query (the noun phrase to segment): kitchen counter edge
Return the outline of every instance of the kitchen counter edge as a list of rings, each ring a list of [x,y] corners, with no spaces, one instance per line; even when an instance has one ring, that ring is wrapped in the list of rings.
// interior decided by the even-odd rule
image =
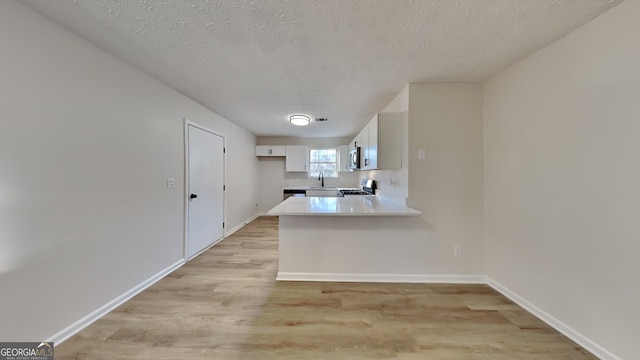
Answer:
[[[375,216],[418,216],[423,213],[417,210],[377,196],[353,196],[347,197],[330,198],[336,201],[336,207],[315,207],[311,205],[314,199],[324,199],[325,202],[328,198],[305,197],[295,198],[290,198],[282,202],[267,212],[267,215],[278,216],[364,216],[368,217]],[[371,206],[366,206],[357,198],[368,198]]]

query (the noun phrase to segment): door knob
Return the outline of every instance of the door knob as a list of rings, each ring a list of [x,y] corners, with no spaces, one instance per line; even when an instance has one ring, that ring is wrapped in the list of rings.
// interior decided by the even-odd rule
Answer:
[[[194,199],[198,197],[196,194],[190,194],[190,199]]]

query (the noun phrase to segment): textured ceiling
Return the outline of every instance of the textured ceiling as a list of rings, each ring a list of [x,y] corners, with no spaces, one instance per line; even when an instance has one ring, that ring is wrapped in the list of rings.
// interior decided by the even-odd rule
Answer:
[[[416,82],[483,80],[594,18],[623,0],[54,0],[22,0],[23,3],[228,119],[260,136],[287,136],[320,137],[353,135],[362,128],[374,113],[381,111],[406,84]],[[304,113],[314,117],[326,117],[330,121],[301,128],[290,125],[286,117],[293,113]]]

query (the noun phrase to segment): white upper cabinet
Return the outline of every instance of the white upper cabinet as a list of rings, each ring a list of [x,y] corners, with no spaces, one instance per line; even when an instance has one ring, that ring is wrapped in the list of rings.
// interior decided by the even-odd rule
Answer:
[[[354,145],[352,144],[350,145],[339,145],[338,150],[339,172],[346,172],[350,171],[349,154],[350,148]]]
[[[286,145],[286,157],[285,166],[286,172],[306,172],[308,169],[309,154],[309,150],[307,146],[295,145]]]
[[[398,169],[402,167],[402,122],[401,113],[380,113],[375,115],[372,119],[359,135],[360,141],[357,146],[361,146],[361,170],[387,169]]]
[[[369,144],[368,135],[368,126],[367,126],[363,129],[362,129],[358,136],[359,140],[358,145],[361,149],[360,157],[361,155],[360,163],[360,168],[362,169],[366,169],[368,168],[367,163],[368,165],[368,142]]]
[[[357,147],[362,146],[361,137],[362,133],[359,133],[351,142],[349,145],[349,149],[353,149]]]
[[[363,162],[362,160],[363,169],[366,170],[378,169],[378,137],[379,133],[378,126],[378,114],[376,114],[365,128],[363,131],[363,146],[367,146],[363,151]]]
[[[256,145],[255,150],[255,155],[258,156],[286,156],[286,147],[283,145]]]

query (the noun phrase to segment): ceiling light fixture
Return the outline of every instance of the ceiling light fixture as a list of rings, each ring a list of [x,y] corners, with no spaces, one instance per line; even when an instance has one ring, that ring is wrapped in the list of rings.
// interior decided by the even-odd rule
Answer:
[[[294,125],[299,126],[305,126],[309,124],[310,122],[310,117],[306,115],[302,115],[296,114],[298,115],[291,115],[289,118],[290,122]]]

